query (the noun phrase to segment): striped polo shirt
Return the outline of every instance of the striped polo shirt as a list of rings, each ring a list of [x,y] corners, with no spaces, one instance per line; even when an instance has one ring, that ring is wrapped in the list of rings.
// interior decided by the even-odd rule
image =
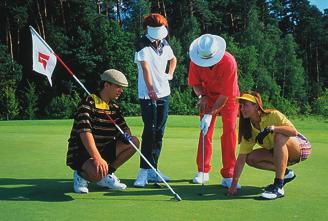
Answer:
[[[89,96],[82,100],[74,117],[74,121],[70,136],[68,140],[67,163],[68,166],[72,164],[75,157],[77,157],[79,153],[87,151],[87,150],[82,143],[79,134],[85,132],[91,132],[93,135],[97,149],[100,150],[105,147],[108,143],[115,142],[121,135],[121,134],[107,116],[107,113],[123,131],[128,131],[129,129],[119,107],[115,104],[112,103],[108,104],[103,101],[99,96],[93,94]]]

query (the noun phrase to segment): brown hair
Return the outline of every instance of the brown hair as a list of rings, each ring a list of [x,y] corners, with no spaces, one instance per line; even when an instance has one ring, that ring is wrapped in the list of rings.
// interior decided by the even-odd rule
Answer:
[[[251,123],[249,118],[244,118],[242,114],[240,113],[240,109],[239,111],[239,123],[238,140],[238,144],[240,144],[243,136],[245,138],[243,139],[249,140],[252,136],[252,128]],[[248,91],[243,93],[244,94],[249,94],[255,97],[258,107],[259,105],[259,110],[261,113],[261,115],[270,113],[273,110],[269,109],[264,109],[263,107],[263,103],[261,97],[259,93],[255,91]],[[239,101],[242,102],[243,102],[241,98]]]
[[[143,28],[146,29],[148,25],[149,26],[154,27],[158,27],[163,26],[163,25],[167,27],[168,25],[167,19],[163,16],[157,13],[152,13],[150,14],[145,16],[144,19],[143,24]]]

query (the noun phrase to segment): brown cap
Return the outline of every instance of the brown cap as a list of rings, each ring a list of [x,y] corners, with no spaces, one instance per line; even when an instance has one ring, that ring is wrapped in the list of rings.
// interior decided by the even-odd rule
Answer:
[[[128,86],[128,82],[124,74],[121,72],[117,70],[113,69],[108,69],[110,70],[106,70],[101,76],[101,80],[104,81],[110,82],[123,87],[127,87]]]

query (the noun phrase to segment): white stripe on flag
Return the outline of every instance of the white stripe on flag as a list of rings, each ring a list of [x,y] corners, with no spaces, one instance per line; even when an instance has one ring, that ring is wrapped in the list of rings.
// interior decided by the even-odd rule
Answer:
[[[33,28],[32,26],[29,26],[31,31],[32,39],[33,51],[32,49],[33,63],[33,70],[43,75],[47,76],[47,77],[52,87],[52,82],[51,80],[52,74],[56,65],[57,59],[53,51],[49,46]]]

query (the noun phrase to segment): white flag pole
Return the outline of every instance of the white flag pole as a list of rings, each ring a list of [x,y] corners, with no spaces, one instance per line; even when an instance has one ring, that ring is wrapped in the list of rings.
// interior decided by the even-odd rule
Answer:
[[[53,53],[57,58],[60,62],[65,68],[72,76],[80,85],[86,92],[89,96],[91,94],[86,88],[74,74],[70,69],[62,60],[57,54],[53,52]]]

